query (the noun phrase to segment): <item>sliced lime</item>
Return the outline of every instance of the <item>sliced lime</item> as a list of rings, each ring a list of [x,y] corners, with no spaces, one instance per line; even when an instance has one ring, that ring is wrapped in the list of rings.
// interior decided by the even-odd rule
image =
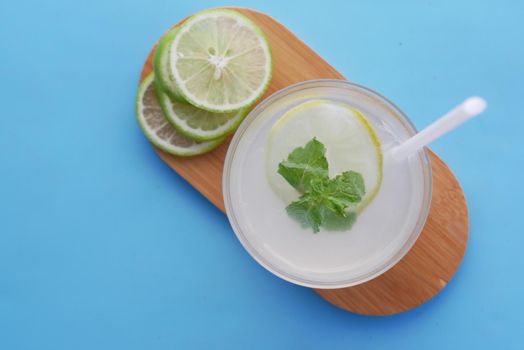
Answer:
[[[213,9],[201,12],[189,18],[179,27],[170,46],[170,58],[168,66],[178,94],[195,106],[213,112],[223,113],[238,110],[252,105],[266,90],[270,82],[272,70],[272,63],[270,47],[263,33],[251,20],[235,11],[220,9]]]
[[[172,28],[162,37],[155,51],[153,60],[153,64],[155,75],[155,83],[161,87],[164,92],[168,94],[171,98],[179,101],[183,101],[183,99],[179,94],[173,81],[170,77],[169,56],[169,49],[170,45],[173,40],[178,28]]]
[[[278,165],[284,159],[296,148],[302,146],[315,137],[326,146],[326,156],[329,166],[329,176],[333,177],[345,171],[352,170],[360,173],[364,179],[366,193],[356,210],[362,210],[374,197],[379,190],[382,179],[382,155],[380,142],[370,123],[360,112],[344,104],[323,100],[312,100],[298,105],[287,112],[275,123],[270,132],[266,164],[268,179],[273,189],[286,203],[290,203],[298,198],[300,194],[292,187],[277,173]]]
[[[203,110],[185,102],[178,102],[168,96],[162,89],[157,87],[157,95],[165,117],[181,134],[198,141],[208,141],[223,138],[233,132],[243,120],[249,110],[243,109],[238,111],[226,113],[216,113]]]
[[[248,112],[247,108],[238,111],[226,113],[215,113],[200,109],[184,101],[178,94],[175,86],[170,76],[169,59],[169,47],[179,28],[173,28],[166,33],[161,39],[154,55],[153,64],[155,72],[155,83],[157,87],[157,96],[166,118],[179,132],[188,137],[200,141],[207,141],[222,138],[235,130]]]
[[[153,82],[154,80],[154,73],[150,73],[140,84],[136,101],[136,112],[138,121],[146,137],[156,146],[169,153],[181,156],[190,156],[204,153],[216,147],[223,142],[224,139],[206,142],[201,142],[195,141],[184,136],[177,132],[165,118],[160,105],[157,99]]]

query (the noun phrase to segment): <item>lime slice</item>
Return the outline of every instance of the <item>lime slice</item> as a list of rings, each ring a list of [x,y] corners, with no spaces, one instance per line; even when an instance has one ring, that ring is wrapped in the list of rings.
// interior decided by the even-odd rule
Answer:
[[[249,109],[242,109],[235,112],[223,113],[216,113],[203,110],[185,102],[179,102],[172,99],[157,85],[156,93],[166,119],[183,135],[198,141],[208,141],[223,138],[233,132],[243,120]]]
[[[168,94],[171,98],[179,101],[183,101],[183,99],[179,94],[173,81],[170,77],[169,58],[169,47],[179,28],[173,28],[166,33],[161,39],[155,51],[153,60],[153,64],[155,75],[155,83],[161,87],[164,92]]]
[[[303,146],[315,137],[326,146],[326,156],[329,166],[329,176],[333,177],[345,171],[352,170],[358,172],[363,176],[366,190],[366,194],[356,209],[360,211],[372,200],[379,190],[382,179],[382,155],[380,142],[374,130],[366,118],[358,111],[344,104],[325,100],[313,100],[303,103],[286,112],[275,124],[270,131],[266,165],[268,179],[275,193],[288,204],[297,199],[301,195],[277,173],[278,164],[287,157],[295,148]]]
[[[271,51],[264,34],[251,20],[235,11],[220,9],[213,9],[201,12],[191,17],[183,23],[175,34],[170,49],[169,67],[172,79],[177,89],[177,94],[195,106],[213,112],[223,113],[237,110],[248,107],[261,97],[267,88],[271,79],[272,67]]]
[[[154,73],[150,73],[140,84],[136,101],[136,112],[138,121],[146,137],[156,146],[169,153],[181,156],[190,156],[204,153],[216,147],[223,142],[224,139],[206,142],[199,142],[188,138],[178,133],[164,117],[163,113],[156,96],[153,82],[154,80]]]
[[[197,108],[181,99],[177,92],[176,87],[170,77],[169,69],[169,47],[179,28],[173,28],[164,35],[160,41],[154,55],[153,64],[155,72],[155,84],[159,87],[156,92],[163,111],[166,118],[179,132],[188,137],[200,141],[207,141],[212,140],[226,136],[235,130],[248,112],[248,109],[242,109],[234,112],[224,113],[217,113],[211,112]]]

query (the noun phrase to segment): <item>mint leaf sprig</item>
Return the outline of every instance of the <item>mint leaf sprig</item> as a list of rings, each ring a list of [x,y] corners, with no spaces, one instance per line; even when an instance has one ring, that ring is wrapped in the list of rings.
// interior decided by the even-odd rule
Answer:
[[[278,169],[278,173],[285,178],[288,183],[300,192],[303,193],[309,189],[310,185],[313,180],[328,179],[328,163],[325,154],[326,150],[323,144],[314,138],[303,147],[298,147],[289,154],[288,159],[279,163]]]
[[[355,217],[354,213],[349,213],[347,208],[360,202],[365,193],[365,187],[363,178],[359,172],[347,171],[330,179],[328,173],[328,163],[325,156],[326,148],[321,142],[314,138],[303,147],[299,147],[292,151],[286,160],[279,163],[278,172],[293,187],[302,194],[300,198],[287,206],[286,210],[289,215],[305,227],[311,227],[315,234],[319,232],[321,226],[331,226],[333,222],[353,221]]]

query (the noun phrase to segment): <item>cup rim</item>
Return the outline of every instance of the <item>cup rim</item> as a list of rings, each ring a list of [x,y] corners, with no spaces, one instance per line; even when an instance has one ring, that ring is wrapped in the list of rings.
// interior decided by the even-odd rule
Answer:
[[[227,217],[238,239],[244,248],[259,264],[272,273],[286,281],[306,287],[322,289],[333,289],[349,287],[364,283],[379,276],[397,264],[411,249],[421,234],[430,211],[433,186],[431,161],[426,147],[419,151],[417,155],[422,166],[424,174],[424,192],[423,203],[424,207],[411,234],[399,250],[388,260],[381,265],[363,275],[363,277],[357,279],[353,278],[336,282],[314,281],[290,275],[281,269],[275,266],[261,255],[251,244],[249,240],[243,233],[235,215],[232,203],[229,180],[234,156],[240,140],[245,132],[258,115],[269,105],[284,97],[296,92],[312,88],[325,87],[351,88],[355,89],[380,102],[393,111],[393,115],[400,116],[399,120],[411,135],[415,134],[417,130],[411,120],[393,103],[383,95],[365,86],[344,80],[336,79],[313,79],[293,84],[275,92],[259,103],[246,117],[236,131],[229,145],[224,164],[222,179],[222,190]]]

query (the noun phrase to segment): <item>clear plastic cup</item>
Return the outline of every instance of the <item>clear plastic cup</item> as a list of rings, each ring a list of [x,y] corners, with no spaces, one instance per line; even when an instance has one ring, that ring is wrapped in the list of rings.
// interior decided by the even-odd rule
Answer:
[[[375,199],[360,213],[354,226],[346,232],[322,232],[315,234],[302,228],[285,214],[286,204],[274,192],[268,182],[265,160],[270,129],[286,111],[306,101],[320,99],[346,104],[364,114],[375,130],[381,142],[383,153],[416,133],[414,125],[398,108],[384,97],[369,89],[347,81],[335,80],[314,80],[297,84],[276,92],[253,109],[238,129],[231,143],[225,162],[223,177],[223,191],[227,215],[235,233],[247,252],[266,269],[289,282],[308,287],[324,289],[347,287],[363,283],[380,275],[396,264],[413,246],[424,226],[431,203],[432,180],[431,167],[426,148],[402,162],[392,162],[386,157],[384,161],[382,185]]]

